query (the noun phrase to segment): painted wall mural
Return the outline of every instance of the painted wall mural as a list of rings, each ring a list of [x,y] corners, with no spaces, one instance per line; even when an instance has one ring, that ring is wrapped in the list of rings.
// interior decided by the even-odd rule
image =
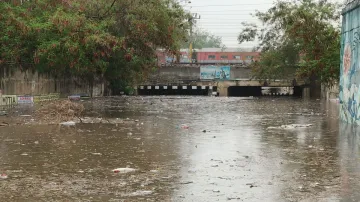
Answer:
[[[360,18],[357,16],[360,16],[360,6],[354,9],[345,9],[343,13],[342,33],[341,40],[340,75],[340,90],[339,99],[341,104],[340,107],[340,118],[345,121],[353,124],[360,125],[360,91],[359,93],[360,85],[360,67],[359,58],[360,50],[359,52],[360,40]],[[351,5],[347,7],[347,8],[351,7]]]
[[[225,80],[229,80],[230,78],[230,66],[201,66],[200,69],[200,79],[202,80],[206,80],[210,79],[212,80],[216,79]]]

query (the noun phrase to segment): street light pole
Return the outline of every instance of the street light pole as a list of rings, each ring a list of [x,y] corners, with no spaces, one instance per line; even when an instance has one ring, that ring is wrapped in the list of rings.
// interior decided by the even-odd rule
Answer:
[[[196,14],[198,13],[193,13],[191,18],[190,21],[190,40],[189,49],[190,63],[194,62],[193,61],[192,57],[193,51],[193,26],[196,21],[194,20],[199,19],[200,19],[200,15]]]

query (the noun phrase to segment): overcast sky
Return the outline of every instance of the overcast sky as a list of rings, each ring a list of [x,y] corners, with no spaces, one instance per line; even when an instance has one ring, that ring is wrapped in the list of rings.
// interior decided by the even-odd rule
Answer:
[[[253,13],[257,10],[264,11],[268,9],[272,6],[273,0],[251,0],[253,1],[245,0],[189,0],[192,2],[189,4],[182,3],[182,5],[185,5],[185,8],[193,13],[197,13],[201,15],[201,19],[197,21],[197,27],[201,28],[221,37],[223,42],[227,47],[232,48],[252,48],[257,42],[252,42],[243,44],[239,44],[237,40],[237,36],[241,31],[241,22],[245,21],[248,22],[253,22],[259,24],[259,22],[249,14]]]

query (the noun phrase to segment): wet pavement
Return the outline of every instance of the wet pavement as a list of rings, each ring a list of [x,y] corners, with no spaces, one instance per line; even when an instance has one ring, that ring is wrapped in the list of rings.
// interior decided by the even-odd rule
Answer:
[[[0,128],[0,173],[5,173],[9,177],[0,180],[0,201],[197,201],[360,201],[359,129],[338,121],[338,107],[335,103],[289,98],[265,98],[257,99],[206,97],[117,97],[84,102],[87,109],[87,116],[109,119],[122,119],[125,123],[111,124],[99,123],[81,124],[71,127],[52,125],[19,125]]]

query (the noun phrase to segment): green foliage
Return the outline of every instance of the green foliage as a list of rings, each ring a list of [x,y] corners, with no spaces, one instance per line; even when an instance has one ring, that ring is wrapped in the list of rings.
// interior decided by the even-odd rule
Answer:
[[[267,62],[261,62],[261,64],[257,64],[256,76],[263,77],[262,72],[275,72],[279,68],[284,69],[288,68],[289,62],[285,61],[291,61],[291,67],[297,66],[297,77],[304,78],[316,77],[326,84],[330,84],[339,79],[340,37],[340,28],[333,26],[339,22],[340,7],[338,4],[325,1],[306,0],[302,0],[297,2],[280,1],[276,2],[272,8],[265,12],[256,12],[255,16],[264,24],[264,29],[252,24],[244,24],[245,27],[240,34],[238,38],[240,43],[247,41],[259,40],[260,44],[258,48],[263,52],[260,60],[270,60],[277,65],[266,66]],[[268,56],[272,54],[277,54],[276,60]],[[287,51],[283,51],[285,47],[291,48]],[[275,68],[272,70],[264,70],[267,68]],[[265,69],[261,72],[259,68]],[[293,57],[296,55],[302,57]]]
[[[179,49],[180,44],[187,32],[187,23],[188,14],[173,0],[81,0],[75,1],[53,0],[41,0],[31,1],[0,2],[0,10],[5,11],[0,14],[0,64],[11,66],[15,68],[28,68],[58,76],[67,75],[79,76],[87,79],[102,78],[114,83],[125,83],[129,85],[145,77],[147,72],[151,71],[156,64],[155,49],[160,48],[176,53]]]
[[[206,31],[200,30],[201,29],[196,29],[193,33],[192,37],[193,47],[194,49],[211,48],[221,48],[225,46],[222,43],[222,38],[218,36],[216,36]],[[183,41],[182,46],[182,48],[189,48],[189,44],[190,42],[188,39],[187,41]],[[187,37],[190,39],[190,36]]]
[[[260,56],[261,58],[260,60],[253,63],[251,65],[254,75],[259,79],[285,79],[293,77],[298,66],[296,65],[299,58],[298,52],[292,43],[289,43],[283,46],[273,49],[269,49],[266,51],[262,52]]]

